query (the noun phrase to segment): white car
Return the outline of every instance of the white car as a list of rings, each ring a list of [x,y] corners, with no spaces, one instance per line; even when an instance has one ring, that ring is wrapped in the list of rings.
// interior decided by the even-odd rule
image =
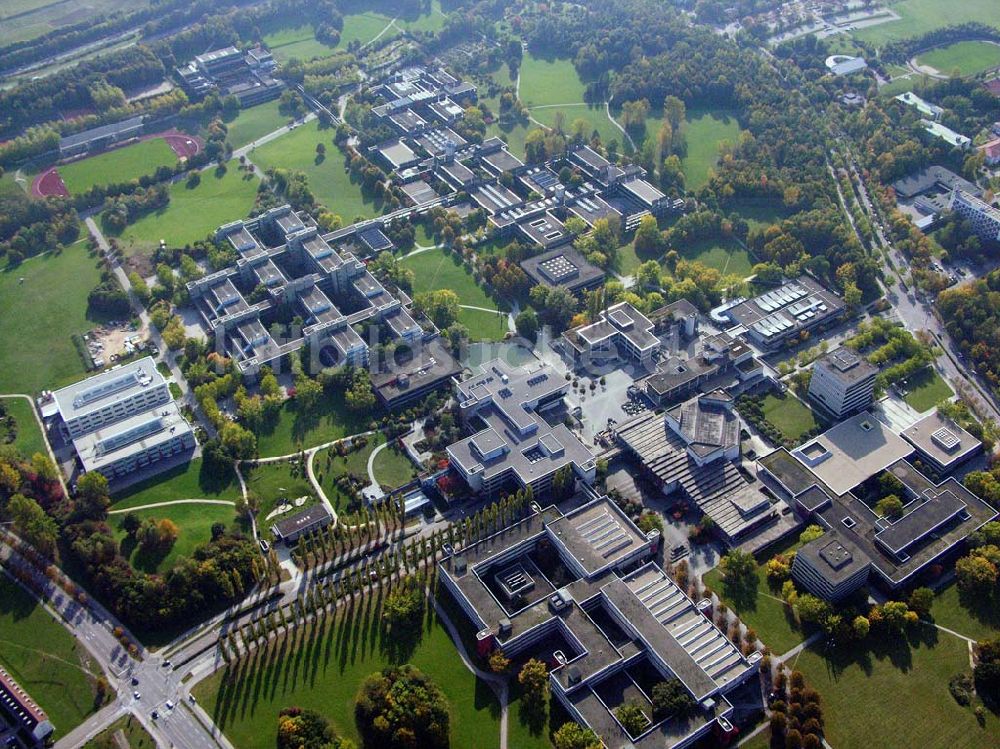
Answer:
[[[141,695],[139,691],[134,691],[133,694],[134,699],[139,700],[141,697]]]
[[[167,700],[169,701],[166,701],[165,705],[168,710],[173,710],[174,706],[174,702]]]

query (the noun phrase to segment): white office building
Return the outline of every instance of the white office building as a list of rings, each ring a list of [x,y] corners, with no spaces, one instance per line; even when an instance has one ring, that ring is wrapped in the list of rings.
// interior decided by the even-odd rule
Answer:
[[[875,381],[879,370],[856,353],[846,348],[839,348],[818,360],[813,367],[808,394],[811,400],[832,416],[840,419],[868,408],[873,401]]]

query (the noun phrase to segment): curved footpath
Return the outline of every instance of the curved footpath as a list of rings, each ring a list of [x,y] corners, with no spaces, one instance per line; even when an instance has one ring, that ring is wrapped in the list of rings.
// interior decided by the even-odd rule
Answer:
[[[107,511],[109,515],[122,514],[130,512],[182,504],[203,504],[235,506],[235,502],[231,500],[226,500],[202,498],[187,498],[150,503]]]

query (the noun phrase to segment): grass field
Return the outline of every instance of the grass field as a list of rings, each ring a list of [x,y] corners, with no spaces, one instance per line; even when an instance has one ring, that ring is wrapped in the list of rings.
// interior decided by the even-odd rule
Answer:
[[[588,121],[587,136],[597,129],[604,144],[616,139],[620,144],[625,138],[608,118],[603,104],[591,106],[584,103],[585,82],[580,79],[571,59],[543,59],[527,53],[523,59],[520,71],[520,98],[530,110],[530,117],[549,127],[554,127],[560,113],[563,118],[563,129],[569,133],[575,120],[582,119]],[[531,125],[511,128],[509,134],[514,141],[512,145],[516,152],[523,155],[524,140]],[[505,138],[504,128],[495,125],[496,133]]]
[[[910,377],[906,384],[908,391],[904,398],[905,402],[917,411],[922,413],[932,408],[942,401],[949,398],[954,394],[951,388],[933,368],[929,367]]]
[[[148,7],[150,3],[146,0],[76,0],[5,0],[0,6],[0,45],[7,45],[14,42],[30,40],[63,26],[79,22],[102,13],[108,13],[126,9],[132,11]]]
[[[228,133],[228,140],[235,149],[246,145],[286,124],[291,119],[278,112],[279,101],[274,100],[243,110],[231,121],[227,123]]]
[[[269,521],[265,519],[279,505],[279,500],[286,499],[290,501],[303,497],[308,498],[301,507],[308,507],[318,500],[304,472],[300,473],[297,463],[278,462],[261,464],[253,467],[242,467],[248,490],[257,495],[260,501],[257,514],[259,529],[263,534],[263,527],[269,527],[275,518]]]
[[[417,643],[386,636],[379,625],[378,603],[366,598],[336,616],[296,629],[294,643],[284,638],[240,663],[220,671],[195,687],[194,694],[235,746],[274,746],[276,738],[278,710],[291,705],[317,710],[331,720],[338,734],[359,742],[354,719],[354,699],[362,681],[370,674],[392,664],[410,663],[425,672],[444,692],[450,705],[450,746],[457,748],[494,749],[499,746],[499,705],[490,688],[464,667],[446,630],[430,610]]]
[[[110,726],[84,745],[82,749],[120,749],[122,745],[117,737],[120,731],[129,749],[156,748],[156,743],[133,715],[129,714],[116,721]]]
[[[760,199],[744,199],[736,202],[728,207],[727,210],[746,221],[751,228],[765,228],[770,225],[778,223],[785,217],[782,207],[777,201]]]
[[[820,426],[820,422],[812,410],[797,398],[789,393],[781,397],[769,393],[764,399],[763,410],[766,420],[780,430],[790,441],[797,441],[816,427]]]
[[[469,330],[470,341],[501,341],[509,331],[508,318],[507,313],[498,313],[474,309],[461,309],[457,320]]]
[[[870,650],[861,651],[857,646],[847,647],[828,655],[813,647],[805,650],[788,665],[802,672],[808,684],[819,692],[822,698],[826,740],[834,747],[947,747],[951,749],[969,749],[998,745],[1000,741],[1000,723],[993,712],[986,710],[983,727],[979,725],[971,707],[961,707],[948,693],[948,681],[953,675],[970,670],[968,649],[965,641],[925,625],[905,636],[876,638]]]
[[[183,246],[202,239],[223,224],[246,217],[253,206],[258,184],[257,178],[245,179],[245,173],[237,169],[237,162],[231,161],[225,174],[219,178],[214,170],[203,172],[200,184],[190,189],[183,180],[170,186],[170,203],[163,209],[146,214],[121,232],[120,243],[128,255],[151,251],[157,247],[160,239],[164,239],[172,246]]]
[[[686,187],[689,191],[695,191],[707,184],[710,172],[718,164],[720,146],[725,140],[735,144],[739,134],[739,125],[732,113],[722,110],[702,110],[692,109],[687,111],[686,122],[683,131],[687,145],[687,152],[682,161]]]
[[[91,674],[100,675],[99,667],[90,663],[89,656],[64,627],[40,606],[20,587],[0,572],[0,663],[46,712],[56,727],[55,739],[66,734],[94,712],[95,701]]]
[[[931,617],[934,623],[952,630],[967,637],[979,640],[997,637],[1000,633],[1000,606],[988,600],[970,600],[960,595],[957,584],[952,582],[938,592],[931,611]]]
[[[109,520],[122,553],[135,569],[151,573],[163,573],[169,570],[181,559],[190,557],[196,547],[211,540],[211,526],[217,521],[231,527],[235,519],[235,510],[231,505],[203,504],[180,504],[134,511],[140,521],[170,519],[177,525],[179,531],[177,541],[164,553],[146,551],[130,540],[121,525],[127,513],[110,515]]]
[[[1000,45],[982,41],[964,41],[937,48],[919,55],[918,60],[921,64],[929,65],[944,74],[949,75],[956,70],[963,76],[974,75],[1000,66]]]
[[[312,25],[307,25],[285,28],[264,35],[263,40],[270,49],[278,62],[286,62],[294,58],[304,61],[330,55],[335,48],[319,41],[316,37]]]
[[[250,155],[251,160],[263,169],[273,167],[297,170],[305,173],[310,188],[320,202],[335,213],[341,216],[346,224],[352,223],[356,217],[370,218],[382,213],[382,206],[370,198],[363,196],[360,185],[352,183],[349,175],[345,170],[344,157],[332,144],[333,130],[320,131],[318,121],[313,121],[253,151]],[[316,145],[322,142],[327,146],[327,156],[317,165]]]
[[[240,487],[234,472],[211,471],[206,468],[202,460],[198,458],[187,463],[128,487],[113,497],[112,509],[122,509],[178,499],[189,499],[193,498],[235,500],[240,497]]]
[[[968,22],[977,22],[992,25],[1000,28],[1000,8],[994,0],[963,0],[959,3],[944,3],[939,0],[901,0],[890,5],[891,9],[901,16],[900,20],[880,24],[853,32],[855,38],[880,46],[888,41],[916,37],[936,29]]]
[[[294,400],[286,401],[274,426],[258,433],[258,450],[261,457],[277,456],[290,454],[302,448],[307,448],[368,430],[371,414],[354,415],[347,411],[342,399],[323,398],[318,406],[309,414],[300,414]]]
[[[46,454],[46,445],[44,437],[36,419],[32,405],[22,398],[3,398],[0,402],[6,410],[8,414],[14,418],[17,428],[16,437],[13,444],[22,455],[29,458],[36,453]]]
[[[105,152],[79,161],[75,161],[59,167],[58,171],[71,195],[81,194],[93,186],[125,182],[147,175],[152,175],[159,166],[176,164],[177,158],[173,151],[162,138],[155,138]]]
[[[501,125],[499,121],[495,121],[487,126],[487,137],[499,137],[507,143],[510,151],[519,158],[523,160],[525,157],[525,145],[527,136],[531,129],[536,129],[537,127],[534,123],[524,124],[518,123],[511,126],[505,125]]]
[[[744,623],[755,630],[761,641],[777,655],[787,652],[807,638],[798,623],[781,600],[778,592],[770,590],[763,563],[759,563],[757,573],[758,583],[755,591],[750,591],[735,599],[727,593],[720,569],[716,567],[703,575],[703,582],[714,591],[727,606],[737,613]],[[786,551],[795,548],[795,544],[779,550]]]
[[[4,353],[4,366],[0,367],[0,393],[33,393],[44,389],[62,386],[82,377],[85,372],[82,360],[71,340],[71,334],[83,333],[92,328],[96,321],[88,318],[87,296],[100,280],[98,262],[81,240],[66,248],[59,254],[47,254],[27,259],[17,267],[0,272],[0,348]]]
[[[734,240],[700,240],[691,243],[684,247],[680,253],[683,258],[698,261],[711,268],[716,268],[724,275],[733,274],[743,278],[749,275],[754,262],[749,253]]]
[[[466,269],[458,257],[442,249],[435,249],[402,258],[401,263],[415,272],[413,294],[444,288],[454,290],[459,296],[460,304],[494,310],[498,306],[475,281],[470,271]],[[508,329],[505,317],[479,310],[461,309],[458,321],[469,327],[471,340],[500,340]]]
[[[578,103],[584,101],[585,84],[579,77],[571,59],[567,58],[555,59],[544,59],[527,52],[523,58],[520,68],[520,98],[526,106],[531,107]]]

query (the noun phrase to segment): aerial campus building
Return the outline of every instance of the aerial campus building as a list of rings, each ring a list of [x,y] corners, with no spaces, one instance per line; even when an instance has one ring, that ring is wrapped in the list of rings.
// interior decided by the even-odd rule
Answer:
[[[65,157],[76,156],[104,149],[111,145],[128,140],[141,134],[143,128],[144,116],[140,115],[118,122],[100,126],[60,138],[59,144],[60,156]]]
[[[615,358],[647,368],[652,367],[654,355],[660,347],[660,341],[653,333],[655,327],[653,322],[628,302],[620,302],[600,312],[600,319],[595,322],[565,331],[562,336],[562,340],[576,360],[597,361]]]
[[[231,95],[238,99],[242,108],[250,107],[278,97],[285,86],[283,82],[271,76],[276,64],[270,52],[259,46],[245,54],[235,47],[231,46],[210,51],[197,56],[185,66],[177,68],[175,72],[185,91],[192,99],[199,100],[212,91],[218,91],[222,96]]]
[[[625,454],[667,496],[689,501],[713,521],[717,531],[727,545],[755,552],[784,537],[798,528],[801,523],[781,500],[775,501],[761,490],[760,484],[748,481],[740,464],[740,428],[733,397],[722,390],[695,396],[661,414],[647,412],[616,427],[615,438]]]
[[[801,276],[795,280],[727,309],[724,313],[750,341],[764,351],[773,351],[805,332],[828,324],[843,316],[846,307],[841,299],[808,276]]]
[[[463,426],[474,432],[471,436],[447,447],[449,463],[474,492],[492,496],[505,486],[531,487],[536,495],[550,486],[556,471],[571,468],[575,480],[592,485],[596,475],[596,462],[592,452],[561,422],[551,425],[539,414],[560,405],[570,384],[547,365],[529,372],[524,368],[515,368],[497,358],[480,366],[478,371],[466,379],[453,381]]]
[[[756,678],[760,654],[743,655],[712,622],[709,602],[696,605],[652,559],[660,542],[658,530],[645,535],[605,496],[564,514],[553,506],[543,510],[533,505],[531,515],[486,539],[458,551],[440,562],[440,579],[475,626],[480,656],[499,648],[507,657],[537,657],[549,663],[551,692],[577,721],[595,731],[606,747],[671,748],[688,746],[699,738],[714,734],[720,740],[735,735],[729,719],[734,709],[727,696]],[[655,684],[676,679],[697,705],[690,716],[654,716],[650,695]],[[638,701],[648,721],[637,734],[629,734],[613,713],[627,699]]]
[[[879,370],[853,351],[842,347],[822,356],[813,366],[808,392],[809,398],[831,416],[840,419],[868,408],[874,400],[874,387]]]
[[[957,553],[971,533],[997,517],[998,513],[951,476],[935,483],[911,463],[915,447],[922,457],[955,443],[955,457],[975,452],[972,435],[962,436],[936,421],[911,428],[908,440],[897,435],[871,413],[863,412],[845,420],[791,452],[781,447],[757,462],[757,475],[774,493],[792,505],[801,516],[837,534],[827,534],[799,550],[807,554],[793,575],[812,592],[831,598],[842,598],[869,579],[890,592],[909,584],[927,568]],[[885,472],[895,477],[902,484],[903,515],[895,519],[880,516],[856,492],[859,485]],[[837,541],[845,551],[827,549],[830,540]],[[938,444],[932,437],[938,432]]]
[[[380,335],[411,348],[419,354],[413,361],[387,372],[378,371],[372,376],[376,393],[386,406],[394,407],[449,381],[460,369],[444,346],[423,346],[438,337],[432,325],[427,332],[409,313],[410,298],[400,290],[390,293],[367,269],[361,260],[392,247],[379,222],[359,224],[323,234],[310,216],[282,205],[248,221],[237,221],[217,229],[216,238],[230,243],[241,256],[235,265],[187,284],[187,288],[204,321],[245,376],[254,379],[265,365],[276,366],[280,360],[308,343],[319,356],[323,366],[348,365],[362,368],[370,363],[369,344],[354,327],[363,324],[376,325]],[[282,322],[297,315],[304,321],[301,330],[294,330]]]
[[[0,740],[7,749],[42,746],[55,730],[46,713],[14,679],[6,670],[0,667]]]
[[[971,222],[974,231],[982,240],[992,243],[1000,241],[1000,211],[994,207],[975,196],[962,190],[955,190],[952,195],[951,202],[951,208],[958,216]]]
[[[102,373],[54,392],[53,397],[59,415],[73,443],[79,462],[85,472],[98,471],[111,480],[158,463],[164,459],[191,451],[196,443],[194,432],[173,401],[166,382],[157,369],[153,357],[146,357]]]

